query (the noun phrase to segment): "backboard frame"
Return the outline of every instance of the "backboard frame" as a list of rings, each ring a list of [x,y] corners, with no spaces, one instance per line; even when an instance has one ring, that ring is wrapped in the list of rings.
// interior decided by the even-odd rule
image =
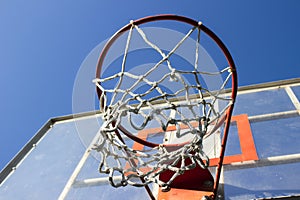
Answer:
[[[75,115],[71,115],[60,117],[54,118],[49,120],[24,147],[8,164],[0,173],[0,192],[3,188],[3,184],[18,170],[22,170],[22,165],[23,161],[27,159],[28,155],[35,151],[35,147],[39,146],[40,141],[47,139],[47,134],[50,129],[60,123],[64,123],[78,119],[95,115],[99,115],[99,112],[92,112],[88,113],[83,113]],[[299,112],[299,97],[294,94],[289,92],[292,87],[300,87],[300,78],[294,79],[261,84],[249,86],[241,87],[240,86],[238,94],[246,94],[252,92],[264,91],[282,89],[288,93],[292,103],[294,103],[295,107],[293,110],[276,112],[269,114],[264,114],[253,116],[248,117],[250,124],[254,122],[267,121],[289,117],[298,117],[300,113]],[[285,165],[289,163],[300,163],[300,153],[296,152],[295,153],[286,155],[280,155],[268,157],[260,158],[257,160],[251,160],[240,162],[233,162],[229,164],[225,164],[224,167],[225,171],[232,171],[257,168],[269,166]],[[81,182],[80,180],[76,180],[74,184],[78,185],[82,184],[85,188],[89,185],[98,185],[100,182],[96,178],[92,184],[92,180],[85,180],[85,182]],[[300,195],[295,194],[289,195],[280,195],[272,198],[283,199],[300,197]],[[227,182],[225,178],[225,184]],[[300,194],[300,188],[298,193]]]

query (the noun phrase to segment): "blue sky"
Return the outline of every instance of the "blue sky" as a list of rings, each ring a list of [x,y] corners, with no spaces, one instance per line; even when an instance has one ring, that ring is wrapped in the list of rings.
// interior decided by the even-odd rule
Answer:
[[[126,1],[72,1],[68,0],[60,1],[47,1],[29,0],[25,1],[13,0],[2,0],[0,4],[0,88],[1,94],[0,115],[0,168],[4,167],[9,161],[49,118],[72,114],[72,90],[77,71],[85,58],[92,49],[132,19],[136,19],[150,15],[168,13],[183,15],[201,21],[218,35],[230,50],[238,69],[239,85],[246,85],[300,77],[300,71],[299,55],[300,49],[300,38],[299,14],[300,1],[292,0],[241,1],[237,0],[219,1],[184,1],[180,0]]]

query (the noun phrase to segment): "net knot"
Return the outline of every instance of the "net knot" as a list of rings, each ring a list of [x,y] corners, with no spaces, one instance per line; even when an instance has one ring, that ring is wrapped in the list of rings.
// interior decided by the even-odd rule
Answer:
[[[177,82],[178,81],[178,77],[176,76],[178,76],[176,72],[176,69],[172,68],[170,74],[170,81],[174,81]]]

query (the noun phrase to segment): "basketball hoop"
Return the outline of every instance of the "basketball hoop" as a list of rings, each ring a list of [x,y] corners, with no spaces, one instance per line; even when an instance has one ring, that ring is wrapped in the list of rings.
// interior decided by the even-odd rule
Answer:
[[[158,184],[165,192],[174,187],[185,187],[181,182],[191,171],[205,174],[203,180],[208,187],[196,186],[192,189],[213,191],[215,196],[218,187],[230,121],[237,90],[237,76],[235,66],[232,58],[226,47],[216,35],[201,23],[185,17],[174,15],[159,15],[148,17],[133,21],[122,28],[112,36],[103,49],[99,59],[95,81],[100,109],[103,114],[103,124],[98,132],[99,136],[94,148],[101,156],[99,171],[108,174],[111,185],[115,187],[125,186],[129,184],[135,186],[145,186],[151,183]],[[165,22],[168,21],[175,22],[191,27],[171,49],[162,49],[146,32],[143,27],[154,22]],[[200,32],[204,34],[213,41],[221,51],[227,63],[219,69],[206,69],[201,58]],[[215,180],[213,180],[208,170],[210,157],[203,147],[203,141],[221,128],[223,129],[222,148],[218,155],[219,159]],[[132,67],[133,63],[130,59],[130,46],[137,36],[147,47],[144,51],[155,53],[156,59],[146,66],[140,65]],[[106,58],[116,42],[120,40],[121,36],[126,36],[124,51],[120,64],[116,66],[105,66],[106,70],[103,70]],[[192,39],[195,43],[189,51],[194,57],[194,63],[185,69],[184,62],[175,56],[178,50],[184,46],[187,41]],[[221,84],[216,88],[211,89],[203,78],[204,76],[218,80],[222,78]],[[231,95],[227,96],[224,91],[231,91]],[[223,107],[219,109],[221,103]]]

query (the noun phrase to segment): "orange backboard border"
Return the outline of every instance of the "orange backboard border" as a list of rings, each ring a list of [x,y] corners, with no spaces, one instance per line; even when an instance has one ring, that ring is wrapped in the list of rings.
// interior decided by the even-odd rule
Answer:
[[[249,120],[248,119],[248,115],[246,114],[239,114],[241,115],[232,116],[231,120],[231,124],[235,123],[237,127],[240,144],[240,146],[241,154],[231,155],[225,156],[223,162],[223,164],[230,164],[236,162],[240,162],[254,160],[258,160],[258,157],[253,137]],[[150,129],[145,129],[138,132],[138,137],[144,140],[147,140],[148,135],[154,134],[155,133],[162,132],[162,128],[152,128]],[[137,142],[134,142],[133,147],[133,149],[138,150],[143,150],[144,146],[144,145]],[[219,158],[212,158],[214,159],[210,159],[210,166],[217,166]],[[173,131],[177,128],[174,126],[169,126],[166,131]]]
[[[253,137],[249,120],[247,114],[240,114],[242,115],[232,116],[231,121],[231,126],[234,122],[236,124],[240,145],[241,154],[231,155],[225,156],[223,162],[224,165],[229,164],[236,162],[242,162],[252,160],[258,160],[258,157]],[[214,192],[193,190],[185,189],[171,188],[170,192],[163,192],[158,190],[157,198],[162,200],[173,199],[171,200],[188,199],[199,199],[199,197],[208,196],[212,196]],[[154,134],[159,132],[163,132],[161,128],[152,128],[150,129],[142,130],[138,132],[138,137],[144,140],[147,140],[148,135]],[[143,150],[144,145],[134,141],[133,149],[138,150]],[[210,159],[210,167],[218,166],[219,158]],[[169,126],[166,131],[172,131],[176,130],[176,126]],[[197,126],[197,124],[194,125]]]
[[[240,115],[232,116],[231,121],[231,123],[236,123],[240,144],[241,154],[231,155],[225,156],[223,162],[224,165],[229,164],[236,162],[241,162],[253,160],[258,160],[258,157],[253,137],[249,120],[248,119],[248,115],[246,114],[242,114]],[[215,166],[218,164],[219,158],[215,158],[210,160],[210,166]]]

